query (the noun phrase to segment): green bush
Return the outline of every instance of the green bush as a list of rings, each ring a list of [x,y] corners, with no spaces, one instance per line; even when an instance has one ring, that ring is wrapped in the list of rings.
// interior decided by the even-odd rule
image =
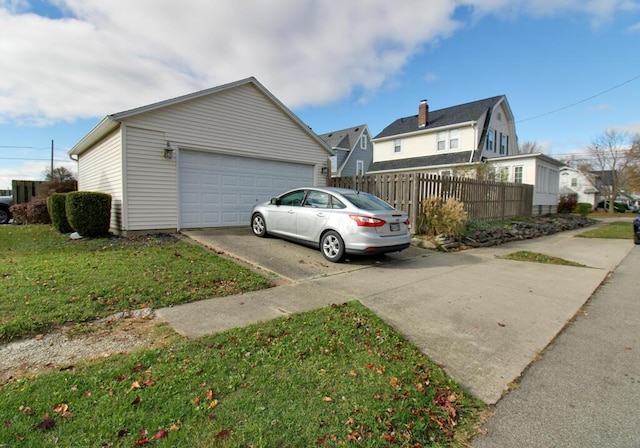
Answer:
[[[574,212],[581,215],[582,216],[586,216],[592,211],[593,207],[591,204],[587,203],[578,203],[575,208]]]
[[[64,234],[74,232],[67,219],[65,203],[66,201],[66,194],[62,193],[52,193],[47,199],[47,206],[53,226],[58,232]]]
[[[418,219],[418,233],[430,236],[445,234],[452,236],[461,236],[464,234],[467,221],[467,214],[464,210],[464,204],[453,197],[445,201],[439,197],[428,197],[423,202],[423,212]]]
[[[89,237],[105,236],[109,233],[111,209],[111,195],[100,192],[76,191],[67,193],[65,202],[66,214],[67,219],[71,227],[81,235]]]

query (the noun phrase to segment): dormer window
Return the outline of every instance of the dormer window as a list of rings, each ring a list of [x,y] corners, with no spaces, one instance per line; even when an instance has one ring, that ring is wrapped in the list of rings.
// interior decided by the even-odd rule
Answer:
[[[363,133],[360,138],[360,148],[363,149],[367,149],[366,135],[367,134]]]

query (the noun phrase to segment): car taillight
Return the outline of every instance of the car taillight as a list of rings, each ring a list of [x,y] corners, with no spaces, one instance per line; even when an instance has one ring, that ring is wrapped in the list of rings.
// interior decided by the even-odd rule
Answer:
[[[405,222],[404,220],[404,222],[407,226],[408,228],[410,225],[410,220],[408,217]]]
[[[385,225],[387,222],[381,219],[367,216],[357,215],[349,215],[351,219],[355,221],[358,226],[369,227],[380,227]]]

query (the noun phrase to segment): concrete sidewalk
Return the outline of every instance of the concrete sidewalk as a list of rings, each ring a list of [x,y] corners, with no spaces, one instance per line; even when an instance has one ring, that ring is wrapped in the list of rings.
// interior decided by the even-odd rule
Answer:
[[[473,442],[473,448],[528,447],[583,448],[598,447],[619,448],[640,447],[640,415],[637,410],[640,399],[640,357],[637,352],[640,347],[640,304],[636,290],[637,276],[640,271],[640,248],[636,247],[621,263],[610,278],[600,287],[577,316],[547,348],[541,359],[530,366],[522,377],[517,388],[502,399],[495,408],[495,413],[485,426],[486,434],[477,436]]]
[[[347,269],[265,290],[157,310],[157,314],[183,335],[195,337],[344,301],[359,300],[391,325],[435,361],[443,365],[449,374],[475,395],[490,404],[496,403],[509,386],[554,338],[633,247],[632,241],[573,238],[582,229],[490,248],[470,250],[456,253],[414,252],[414,256],[379,264],[359,264],[356,269]],[[517,251],[529,250],[557,256],[590,266],[586,268],[526,263],[497,259],[496,255]]]

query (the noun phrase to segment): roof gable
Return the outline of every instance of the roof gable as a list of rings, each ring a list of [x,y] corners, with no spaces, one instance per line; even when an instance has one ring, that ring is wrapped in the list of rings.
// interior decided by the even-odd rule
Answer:
[[[353,127],[327,133],[318,135],[333,149],[338,149],[351,150],[358,142],[360,137],[366,128],[364,124]]]
[[[69,151],[69,155],[80,155],[105,137],[111,132],[119,127],[122,122],[138,116],[188,102],[192,100],[197,99],[227,91],[240,86],[251,84],[272,103],[294,122],[306,133],[322,147],[326,149],[329,154],[333,153],[330,147],[321,139],[290,110],[273,95],[253,77],[249,77],[241,80],[204,90],[124,111],[109,115],[102,120]]]
[[[473,121],[477,121],[489,110],[493,108],[501,102],[506,100],[504,95],[497,96],[464,104],[450,107],[438,110],[429,111],[428,115],[429,119],[426,127],[418,128],[418,115],[400,118],[396,120],[381,131],[381,132],[373,138],[377,139],[421,131],[427,131],[446,126]]]

